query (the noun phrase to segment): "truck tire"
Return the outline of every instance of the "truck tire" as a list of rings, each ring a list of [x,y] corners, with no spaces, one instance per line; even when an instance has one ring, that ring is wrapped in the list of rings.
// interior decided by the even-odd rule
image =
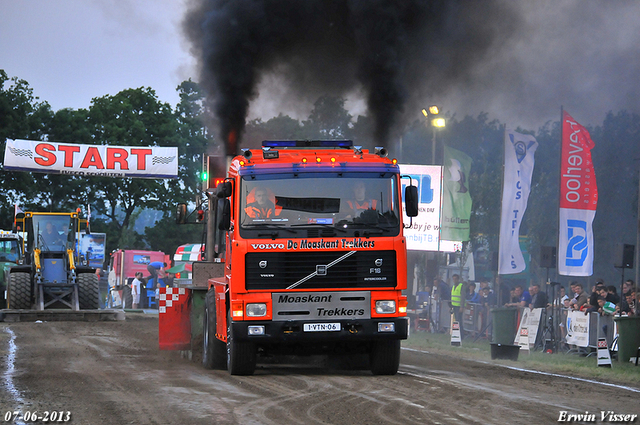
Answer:
[[[79,308],[82,310],[94,310],[99,308],[99,277],[93,273],[80,273],[77,277],[78,286]]]
[[[235,340],[232,329],[230,312],[227,316],[227,342],[226,346],[227,350],[227,366],[228,370],[231,375],[251,375],[254,373],[256,364],[256,348],[254,344],[247,342],[239,342]]]
[[[208,369],[225,369],[227,360],[226,349],[226,344],[216,338],[217,322],[215,300],[215,291],[211,290],[206,294],[205,304],[205,308],[203,326],[203,357],[202,362],[204,367]]]
[[[370,366],[371,372],[375,375],[393,375],[397,373],[399,366],[401,340],[385,340],[381,341],[373,341],[370,353]]]
[[[7,307],[10,309],[31,309],[31,277],[30,273],[20,272],[9,274],[7,286]]]

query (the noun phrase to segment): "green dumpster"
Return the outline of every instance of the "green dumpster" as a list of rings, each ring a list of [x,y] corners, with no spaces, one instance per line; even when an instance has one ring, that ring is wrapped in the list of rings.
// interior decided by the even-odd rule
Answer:
[[[640,317],[636,316],[631,317],[619,316],[615,316],[614,319],[618,328],[618,362],[629,362],[631,357],[636,357],[636,354],[640,345]]]
[[[508,345],[513,344],[518,327],[517,318],[518,308],[495,308],[491,310],[493,326],[492,338],[492,342],[497,344]]]

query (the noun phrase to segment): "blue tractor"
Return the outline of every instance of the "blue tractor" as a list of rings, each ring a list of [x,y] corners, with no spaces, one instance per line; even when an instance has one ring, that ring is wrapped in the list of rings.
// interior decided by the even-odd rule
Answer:
[[[23,264],[11,267],[7,284],[7,308],[12,309],[34,309],[38,310],[55,309],[88,310],[99,308],[99,278],[92,267],[82,263],[78,247],[77,235],[81,232],[81,225],[87,220],[80,220],[78,212],[65,213],[25,212],[18,214],[16,224],[22,230],[25,246]]]

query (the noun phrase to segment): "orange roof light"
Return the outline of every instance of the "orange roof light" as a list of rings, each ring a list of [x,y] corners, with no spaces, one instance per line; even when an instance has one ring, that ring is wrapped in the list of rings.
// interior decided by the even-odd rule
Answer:
[[[392,161],[393,165],[396,165],[398,161],[397,160],[395,157]]]
[[[319,163],[321,162],[321,158],[320,157],[316,157],[316,162]]]
[[[307,158],[302,158],[302,163],[307,163]]]
[[[335,157],[331,157],[330,161],[333,163],[337,162],[336,161],[336,158]]]

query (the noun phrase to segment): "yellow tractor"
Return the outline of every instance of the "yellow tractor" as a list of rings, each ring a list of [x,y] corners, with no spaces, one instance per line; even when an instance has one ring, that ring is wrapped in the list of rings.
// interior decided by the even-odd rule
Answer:
[[[22,233],[24,246],[24,259],[23,264],[11,267],[7,284],[7,308],[12,309],[33,309],[37,310],[56,309],[90,310],[99,308],[99,278],[92,267],[82,264],[82,259],[77,238],[81,231],[89,230],[86,226],[87,221],[80,219],[79,212],[65,213],[35,212],[24,212],[17,215],[16,224]],[[81,229],[83,223],[85,228]]]

